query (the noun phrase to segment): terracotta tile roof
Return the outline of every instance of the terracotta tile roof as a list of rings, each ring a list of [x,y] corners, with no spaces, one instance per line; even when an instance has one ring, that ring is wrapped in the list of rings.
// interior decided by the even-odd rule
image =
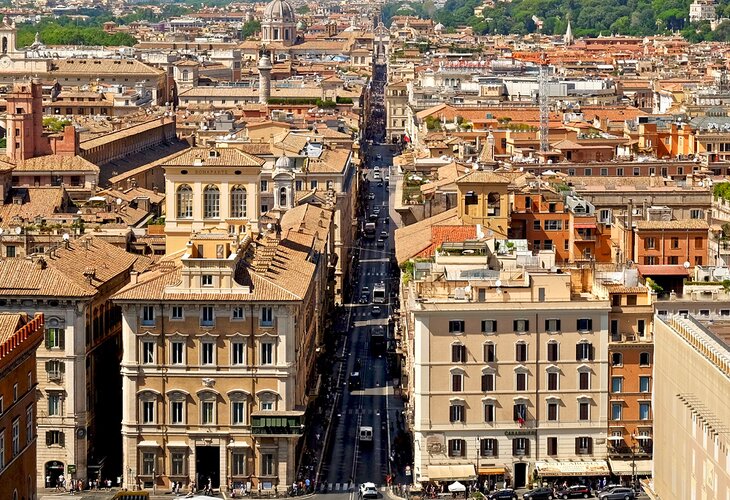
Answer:
[[[395,234],[395,243],[396,257],[399,264],[405,262],[421,253],[433,244],[431,227],[435,226],[448,226],[452,228],[458,226],[465,226],[458,217],[457,209],[453,208],[444,212],[402,228],[396,229]]]
[[[660,221],[636,221],[636,228],[640,230],[705,230],[709,229],[709,225],[705,220],[699,219],[680,219],[682,220]]]
[[[62,210],[65,193],[63,187],[34,187],[32,188],[11,188],[8,198],[11,199],[15,196],[22,197],[23,204],[9,203],[0,206],[0,226],[6,228],[10,226],[20,224],[25,221],[33,221],[37,216],[48,217]]]
[[[24,315],[23,313],[0,313],[0,345],[12,337],[19,328]]]
[[[510,179],[500,174],[482,170],[473,170],[456,180],[457,185],[458,184],[476,183],[481,184],[510,184]]]
[[[247,143],[237,144],[235,147],[240,149],[246,153],[253,155],[269,155],[273,154],[272,145],[267,142],[265,143]]]
[[[134,59],[78,59],[69,58],[65,59],[53,59],[53,68],[50,72],[51,75],[64,74],[78,74],[82,73],[90,76],[97,75],[122,76],[131,74],[138,75],[161,76],[165,75],[165,71],[153,67]]]
[[[108,144],[131,136],[140,135],[175,121],[171,118],[166,118],[162,117],[137,124],[130,124],[122,129],[117,131],[113,131],[87,140],[81,141],[79,145],[81,151],[88,151],[96,147],[103,146]]]
[[[81,172],[87,172],[98,173],[100,170],[98,166],[78,155],[74,156],[51,154],[18,161],[13,172],[31,172],[54,171]]]
[[[200,168],[215,166],[246,167],[261,167],[266,161],[238,149],[230,148],[225,148],[215,149],[204,147],[197,147],[188,149],[172,157],[166,158],[162,166],[185,166],[196,168],[193,162],[202,161]],[[211,152],[215,152],[218,156],[211,156]]]
[[[40,263],[25,259],[12,258],[0,261],[0,295],[7,297],[22,297],[43,296],[66,297],[92,297],[96,290],[86,285],[79,285],[55,268],[47,265],[44,269]]]
[[[431,226],[431,244],[426,248],[417,254],[416,257],[431,257],[435,254],[435,250],[445,242],[462,242],[468,240],[472,240],[476,238],[476,226]]]
[[[319,158],[309,158],[307,161],[307,171],[314,173],[340,173],[344,172],[348,160],[350,156],[350,150],[342,148],[338,148],[333,150],[326,149]]]

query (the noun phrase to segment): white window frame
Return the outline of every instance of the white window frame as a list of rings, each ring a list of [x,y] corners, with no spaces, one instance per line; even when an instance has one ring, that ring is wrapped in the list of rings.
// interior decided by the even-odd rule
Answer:
[[[201,425],[216,425],[216,403],[215,398],[209,397],[205,399],[201,399],[200,412],[200,421]],[[207,408],[210,408],[210,413],[208,416]]]
[[[154,365],[156,360],[156,344],[155,340],[148,339],[144,339],[140,341],[141,353],[141,364],[146,365]],[[151,345],[151,351],[147,350]],[[147,356],[150,354],[151,358]]]
[[[140,400],[141,406],[141,417],[140,419],[142,424],[156,424],[156,420],[155,401],[149,398],[144,398]]]
[[[216,363],[216,346],[215,341],[209,340],[203,340],[200,344],[200,362],[201,366],[214,366]]]
[[[243,426],[247,425],[248,421],[247,420],[246,401],[242,399],[231,400],[231,425],[239,426]]]
[[[26,409],[26,444],[30,444],[33,439],[34,435],[34,407],[31,403]]]
[[[63,402],[62,394],[57,391],[50,391],[47,393],[48,415],[51,416],[61,416],[63,412],[62,404]]]
[[[186,361],[186,354],[185,341],[178,339],[171,339],[170,342],[170,364],[175,366],[184,365]],[[180,353],[179,351],[180,359],[176,361],[176,352],[179,347]]]
[[[465,321],[460,319],[456,319],[452,320],[449,320],[448,326],[450,335],[451,334],[459,335],[465,333]]]
[[[261,341],[259,347],[259,365],[266,366],[275,364],[275,353],[274,342],[270,341]]]
[[[20,440],[20,418],[16,417],[12,422],[12,436],[11,449],[13,457],[17,456],[21,451]]]
[[[210,305],[204,305],[206,306],[201,306],[200,311],[200,325],[204,327],[210,327],[215,326],[215,310],[214,306]]]
[[[245,320],[245,310],[243,306],[233,306],[231,310],[231,320],[234,321],[241,321]]]
[[[171,320],[180,321],[184,320],[184,307],[181,305],[173,305],[175,306],[171,306],[171,313],[170,318]],[[180,313],[178,314],[175,313]]]
[[[213,275],[211,274],[202,274],[201,277],[201,287],[213,287]]]
[[[170,398],[170,420],[171,424],[176,425],[184,425],[186,422],[186,403],[184,399],[179,397],[177,398]]]
[[[155,307],[151,305],[143,305],[142,308],[141,324],[147,326],[154,326],[156,321],[155,312]]]
[[[619,402],[612,401],[611,404],[611,420],[618,421],[623,420],[623,404]],[[616,416],[615,409],[618,408],[618,416]]]
[[[247,342],[239,340],[235,340],[231,342],[231,366],[245,366],[247,363]],[[240,359],[237,360],[237,352],[240,348]]]
[[[273,327],[274,321],[273,308],[269,306],[265,306],[260,308],[259,323],[259,327]]]
[[[496,333],[497,329],[497,321],[492,319],[481,320],[482,333],[487,334],[492,334]]]

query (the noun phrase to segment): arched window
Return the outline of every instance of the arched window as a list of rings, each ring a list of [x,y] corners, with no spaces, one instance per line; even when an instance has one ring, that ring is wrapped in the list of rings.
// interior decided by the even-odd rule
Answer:
[[[193,212],[193,195],[192,188],[188,185],[182,185],[178,187],[176,195],[177,199],[176,201],[177,205],[177,217],[181,219],[188,219],[192,218]]]
[[[7,53],[8,49],[8,41],[7,37],[3,37],[2,40],[2,53],[5,54]]]
[[[209,185],[205,187],[203,194],[204,218],[220,218],[220,192],[217,186],[213,185]]]
[[[182,75],[182,79],[183,81],[187,81],[189,77],[189,71],[187,70],[183,70]]]
[[[247,212],[246,210],[247,198],[247,194],[246,189],[242,186],[234,186],[231,192],[231,217],[236,218],[241,218],[246,217]]]
[[[281,187],[283,188],[280,188],[279,199],[279,206],[282,207],[286,207],[288,206],[287,197],[287,190],[285,187]]]

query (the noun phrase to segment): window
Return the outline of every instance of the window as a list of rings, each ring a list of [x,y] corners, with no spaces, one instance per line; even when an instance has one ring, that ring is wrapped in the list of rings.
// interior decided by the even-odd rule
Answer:
[[[612,403],[611,406],[611,419],[614,420],[622,420],[622,416],[623,404],[621,403]]]
[[[318,185],[318,181],[316,180],[311,180],[310,183],[310,189],[317,189]]]
[[[483,373],[481,380],[481,387],[483,392],[490,392],[495,390],[495,373]]]
[[[178,187],[176,194],[177,212],[177,218],[182,219],[191,219],[193,216],[193,192],[190,186],[185,184]]]
[[[650,361],[650,353],[646,352],[642,352],[641,354],[640,352],[640,366],[648,366],[651,364]]]
[[[590,168],[584,168],[584,175],[587,176],[591,176],[592,174],[592,169]]]
[[[611,218],[611,209],[600,209],[599,212],[598,222],[603,224],[610,225],[612,221]]]
[[[655,243],[655,238],[651,237],[648,237],[644,239],[644,248],[647,249],[655,249],[656,241]]]
[[[481,325],[481,329],[482,333],[488,334],[491,333],[495,333],[497,330],[497,324],[496,320],[482,320]]]
[[[17,401],[18,397],[18,385],[16,382],[13,386],[12,392],[13,398],[13,403],[15,403]]]
[[[524,423],[527,417],[526,408],[526,404],[522,403],[518,403],[513,405],[513,419],[515,422]]]
[[[547,373],[548,390],[551,391],[556,391],[558,390],[559,382],[559,373],[554,371],[552,371]]]
[[[208,274],[203,274],[201,277],[201,286],[206,287],[212,287],[213,285],[213,276]]]
[[[202,342],[201,347],[201,365],[210,365],[214,364],[214,342]]]
[[[464,321],[462,320],[450,320],[449,323],[449,333],[455,334],[459,334],[464,333],[465,329]]]
[[[6,245],[6,257],[11,258],[16,257],[16,246],[12,245],[8,245],[7,247]]]
[[[516,352],[515,350],[515,360],[519,362],[526,362],[528,358],[527,349],[528,347],[526,343],[519,343],[515,345]]]
[[[494,403],[484,403],[484,421],[487,423],[492,423],[495,421],[496,411]]]
[[[180,476],[186,474],[185,462],[186,454],[182,452],[171,452],[171,476]]]
[[[608,168],[600,168],[600,175],[603,176],[608,176]]]
[[[5,433],[4,429],[0,431],[0,470],[4,469],[5,465]]]
[[[26,408],[26,444],[30,444],[33,439],[34,431],[34,422],[33,415],[34,409],[32,404]]]
[[[273,326],[273,309],[270,307],[262,307],[260,311],[260,326],[265,327],[269,327]]]
[[[260,365],[268,365],[273,364],[273,343],[269,342],[262,342],[260,346]]]
[[[639,419],[642,420],[649,420],[650,418],[650,403],[646,402],[648,403],[640,403],[639,406]]]
[[[535,251],[539,251],[541,247],[541,240],[533,240],[533,250]]]
[[[648,376],[640,376],[639,379],[639,389],[641,393],[646,393],[650,392],[650,377]]]
[[[262,475],[267,476],[273,476],[275,472],[275,464],[274,457],[273,453],[262,453],[262,465],[261,469]]]
[[[518,372],[516,375],[516,390],[519,391],[526,391],[527,389],[527,373],[522,372]]]
[[[671,240],[671,248],[674,249],[678,249],[679,247],[679,238],[677,237],[672,237]]]
[[[559,344],[556,342],[548,342],[547,347],[547,359],[551,362],[555,362],[559,360]]]
[[[622,366],[623,364],[622,357],[622,353],[613,352],[611,356],[611,362],[612,366]]]
[[[592,331],[592,319],[588,318],[582,318],[577,320],[577,330],[580,332],[588,332]]]
[[[529,320],[523,319],[518,319],[513,321],[513,329],[515,333],[524,333],[528,332],[529,328]]]
[[[541,221],[539,220],[534,220],[533,223],[533,230],[539,231],[540,229],[541,231]]]
[[[156,473],[155,462],[156,456],[154,452],[142,452],[142,469],[141,473],[144,475],[151,476]]]
[[[581,342],[576,345],[576,361],[588,361],[593,360],[593,347],[591,343],[585,342]]]
[[[576,174],[576,169],[572,168],[569,168],[568,171],[568,175],[571,176],[575,176]]]
[[[576,454],[592,454],[593,450],[592,449],[592,438],[588,437],[576,437]]]
[[[234,452],[232,455],[232,472],[233,476],[246,476],[246,454],[238,452]]]
[[[201,306],[201,326],[214,326],[214,310],[213,306]]]
[[[50,360],[45,363],[45,366],[49,381],[60,381],[63,377],[65,370],[65,365],[64,361],[53,359],[55,360]]]
[[[170,343],[171,359],[171,364],[176,365],[184,364],[184,341],[173,341]]]
[[[61,394],[55,393],[49,393],[47,397],[48,403],[48,416],[57,416],[61,415]]]
[[[142,401],[142,423],[147,424],[154,423],[155,421],[154,413],[155,401]]]
[[[452,347],[452,362],[457,363],[463,363],[467,361],[466,350],[466,346],[462,344],[454,344],[450,347]]]
[[[303,181],[301,180],[296,180],[295,183],[295,190],[297,191],[301,191],[303,188]]]
[[[231,345],[232,357],[231,361],[233,365],[246,365],[246,344],[243,342],[233,342]]]
[[[694,209],[690,210],[690,218],[693,219],[703,219],[704,215],[703,210],[699,209]]]
[[[644,264],[647,265],[656,265],[657,262],[657,258],[654,256],[645,256],[644,259]]]
[[[244,308],[241,306],[234,306],[232,309],[232,319],[238,321],[243,320],[245,319]]]
[[[182,320],[183,318],[183,307],[181,306],[172,306],[171,311],[171,319],[176,320]]]
[[[154,325],[155,321],[155,315],[154,306],[143,306],[142,323],[144,325]]]
[[[230,213],[232,218],[243,218],[247,216],[247,211],[246,207],[247,203],[247,194],[246,189],[242,186],[234,186],[230,193],[231,203]]]
[[[46,445],[49,446],[61,446],[61,447],[65,446],[65,436],[63,432],[56,430],[46,431]]]
[[[452,439],[448,441],[448,450],[449,456],[455,457],[459,457],[466,456],[466,444],[465,440],[461,439]]]
[[[547,405],[547,417],[548,421],[558,421],[558,417],[559,405],[557,402],[549,402]]]
[[[154,341],[142,341],[142,358],[143,364],[153,364],[155,361],[155,345]]]
[[[498,444],[497,439],[491,438],[480,439],[480,453],[482,457],[498,457]]]
[[[548,437],[546,442],[547,444],[547,454],[550,456],[556,456],[558,453],[558,444],[557,437]]]
[[[488,343],[484,345],[484,362],[491,363],[496,361],[496,345],[492,343]]]
[[[611,391],[614,393],[622,393],[623,391],[623,377],[612,377],[611,380]]]
[[[174,400],[176,401],[171,401],[170,405],[171,419],[172,424],[184,424],[184,402],[179,400]]]
[[[556,333],[561,331],[561,321],[558,319],[546,319],[545,322],[545,331],[549,333]]]
[[[45,333],[46,337],[45,340],[46,348],[49,349],[59,348],[60,349],[64,349],[65,343],[65,334],[64,329],[60,328],[48,328]]]
[[[590,403],[586,402],[580,402],[579,405],[579,420],[584,421],[589,420],[590,418]]]
[[[207,425],[214,424],[214,410],[215,406],[214,401],[210,400],[206,401],[202,401],[201,408],[201,421],[203,425]]]
[[[268,204],[261,204],[260,208],[260,212],[263,213],[269,212],[268,211]]]
[[[694,240],[694,248],[697,249],[702,249],[704,245],[704,238],[702,237],[695,237]]]
[[[618,167],[616,170],[616,176],[621,177],[625,176],[624,175],[624,170],[622,167]]]
[[[463,373],[451,373],[451,380],[452,392],[461,392],[463,389]]]
[[[487,214],[490,216],[500,216],[501,195],[497,192],[489,192],[487,196]]]
[[[260,183],[260,191],[263,192],[267,192],[268,190],[268,181],[266,180],[261,180]]]
[[[526,438],[516,438],[512,440],[513,450],[513,456],[525,456],[529,454],[529,440]]]
[[[454,423],[457,422],[461,422],[461,423],[465,422],[465,407],[461,402],[457,402],[450,405],[450,410],[449,414],[450,422]]]
[[[15,418],[12,423],[12,456],[17,456],[20,452],[20,418]]]
[[[582,390],[589,390],[590,388],[590,373],[587,371],[583,371],[579,372],[579,389]]]
[[[245,410],[245,401],[233,401],[232,404],[232,423],[235,425],[246,425]]]
[[[546,220],[545,223],[545,230],[548,231],[558,231],[562,230],[562,220]]]

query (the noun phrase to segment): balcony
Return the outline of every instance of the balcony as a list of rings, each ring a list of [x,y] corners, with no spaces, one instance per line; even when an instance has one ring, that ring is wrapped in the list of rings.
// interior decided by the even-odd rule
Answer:
[[[304,412],[298,411],[269,411],[252,414],[252,420],[251,431],[253,435],[264,437],[299,437],[303,435],[304,429]]]
[[[651,344],[652,340],[651,336],[647,335],[642,337],[637,335],[633,333],[611,333],[610,343],[622,343]]]
[[[595,242],[596,240],[596,235],[592,233],[585,233],[576,231],[574,234],[574,238],[576,242]]]

